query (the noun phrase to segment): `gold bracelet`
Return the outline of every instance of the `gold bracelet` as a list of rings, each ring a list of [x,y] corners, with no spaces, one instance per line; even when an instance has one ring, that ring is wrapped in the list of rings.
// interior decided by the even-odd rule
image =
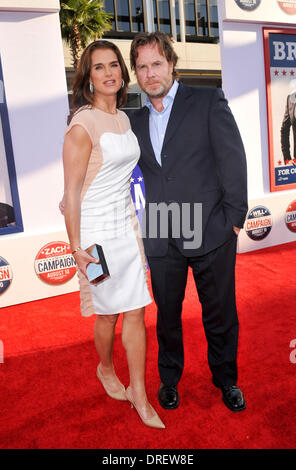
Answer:
[[[77,251],[81,250],[81,248],[79,245],[77,248],[72,251],[72,255],[76,253]]]

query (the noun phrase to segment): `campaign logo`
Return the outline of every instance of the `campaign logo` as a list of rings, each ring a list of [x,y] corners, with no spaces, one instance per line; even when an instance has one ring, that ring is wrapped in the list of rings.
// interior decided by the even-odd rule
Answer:
[[[68,243],[61,241],[49,243],[42,247],[35,258],[35,270],[38,277],[46,283],[55,285],[64,283],[70,280],[76,274],[76,263],[74,258],[71,253],[70,245]]]
[[[242,9],[248,11],[252,11],[254,10],[260,5],[261,1],[262,0],[235,0],[236,4]]]
[[[292,15],[296,14],[296,0],[277,0],[278,3],[281,9],[286,13]]]
[[[272,226],[272,219],[270,211],[265,207],[260,205],[255,207],[248,212],[245,228],[247,234],[252,240],[259,241],[267,237],[271,230]]]
[[[133,171],[132,176],[130,180],[130,189],[136,213],[141,225],[142,221],[143,211],[145,207],[145,188],[143,176],[138,164]]]
[[[13,277],[12,272],[11,266],[9,264],[5,259],[0,256],[0,294],[1,294],[10,286]]]
[[[293,232],[296,233],[296,200],[295,200],[291,202],[286,210],[285,218],[285,222],[288,229]]]

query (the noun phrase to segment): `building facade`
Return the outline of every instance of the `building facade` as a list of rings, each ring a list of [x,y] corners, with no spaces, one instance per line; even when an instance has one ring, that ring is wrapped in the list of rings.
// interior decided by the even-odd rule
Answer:
[[[136,33],[144,31],[151,32],[159,30],[165,32],[171,37],[174,44],[174,48],[179,58],[177,66],[180,81],[192,86],[221,86],[221,72],[218,23],[217,0],[105,0],[104,5],[105,10],[113,16],[112,23],[112,30],[104,34],[104,38],[115,42],[119,47],[130,70],[129,61],[129,52],[131,42]],[[130,72],[131,84],[129,88],[128,103],[128,108],[139,108],[145,99],[138,86],[133,72]],[[64,45],[65,62],[69,92],[71,88],[71,79],[74,72],[71,62],[71,55],[68,47]]]

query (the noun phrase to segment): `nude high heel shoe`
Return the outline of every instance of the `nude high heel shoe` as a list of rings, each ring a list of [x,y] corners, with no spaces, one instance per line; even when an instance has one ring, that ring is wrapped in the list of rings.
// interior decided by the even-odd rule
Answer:
[[[132,394],[130,386],[126,388],[126,397],[129,402],[130,402],[131,406],[132,409],[134,406],[143,423],[147,426],[155,428],[163,429],[166,427],[165,426],[152,406],[150,405],[153,411],[154,411],[154,415],[151,418],[147,419],[142,416],[135,403]]]
[[[126,392],[124,385],[120,383],[122,388],[119,391],[115,392],[110,391],[106,385],[104,381],[104,379],[100,371],[99,367],[100,363],[97,368],[97,376],[106,392],[111,398],[118,400],[127,401]]]

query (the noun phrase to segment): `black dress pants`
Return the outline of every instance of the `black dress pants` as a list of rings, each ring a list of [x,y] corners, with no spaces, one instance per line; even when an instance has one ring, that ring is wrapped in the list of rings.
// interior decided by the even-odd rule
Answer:
[[[235,385],[237,380],[237,361],[238,321],[235,297],[235,269],[237,236],[233,233],[233,237],[220,247],[202,256],[186,257],[179,251],[174,240],[170,238],[167,256],[161,257],[148,257],[151,275],[153,295],[158,308],[157,317],[157,335],[159,348],[158,359],[158,365],[161,382],[167,385],[177,385],[181,377],[184,365],[184,358],[182,324],[182,304],[184,297],[187,280],[188,268],[192,268],[194,278],[202,308],[202,320],[208,345],[208,363],[213,376],[220,385]]]

